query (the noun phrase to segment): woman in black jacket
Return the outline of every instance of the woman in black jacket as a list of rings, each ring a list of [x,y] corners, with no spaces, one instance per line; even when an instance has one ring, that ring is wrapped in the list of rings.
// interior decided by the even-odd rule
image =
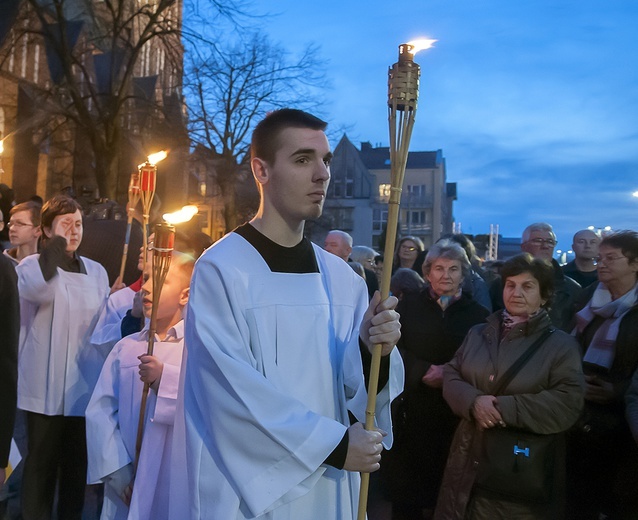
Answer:
[[[427,254],[422,271],[429,284],[420,292],[406,295],[397,308],[401,316],[402,336],[398,346],[403,357],[406,375],[404,392],[395,402],[395,440],[393,448],[382,456],[381,469],[384,488],[393,505],[393,520],[426,518],[434,508],[451,440],[458,421],[442,397],[442,366],[451,359],[471,327],[485,320],[489,312],[461,290],[463,279],[470,273],[470,262],[461,246],[449,240],[443,240],[433,246]]]

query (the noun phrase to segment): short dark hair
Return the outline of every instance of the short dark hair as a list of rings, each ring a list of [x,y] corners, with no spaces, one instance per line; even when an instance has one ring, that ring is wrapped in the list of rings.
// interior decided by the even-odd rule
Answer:
[[[31,224],[35,227],[40,226],[42,205],[30,200],[13,206],[10,212],[11,216],[18,212],[27,211],[30,213],[31,219]]]
[[[516,276],[523,273],[529,273],[538,281],[541,299],[546,300],[545,306],[549,306],[554,290],[554,271],[553,267],[548,261],[534,257],[528,253],[521,253],[505,261],[501,269],[501,277],[502,287],[503,289],[508,278]]]
[[[605,236],[600,242],[599,247],[605,246],[620,249],[623,255],[628,258],[629,263],[631,263],[638,258],[638,232],[631,230],[620,230]]]
[[[72,214],[78,211],[82,212],[82,208],[78,202],[69,196],[61,194],[57,194],[47,201],[42,208],[41,217],[41,225],[42,229],[51,227],[55,218],[60,215]]]
[[[306,128],[324,131],[327,126],[326,122],[309,113],[296,109],[284,108],[269,113],[263,120],[259,122],[252,134],[251,147],[251,159],[257,157],[271,164],[274,162],[276,153],[280,145],[278,141],[280,133],[287,128]]]

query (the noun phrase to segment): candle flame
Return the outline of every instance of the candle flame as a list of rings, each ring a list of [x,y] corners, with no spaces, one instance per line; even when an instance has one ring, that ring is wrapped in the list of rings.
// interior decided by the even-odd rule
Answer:
[[[168,223],[173,225],[183,223],[191,220],[198,212],[198,207],[194,205],[188,205],[183,207],[179,210],[172,213],[167,213],[163,214],[163,219]]]
[[[409,41],[407,45],[412,47],[407,51],[411,53],[409,54],[415,55],[417,52],[431,48],[438,40],[434,39],[418,39],[410,42]]]
[[[147,160],[149,164],[155,165],[159,162],[163,160],[167,157],[168,153],[167,151],[162,150],[162,151],[149,155]]]

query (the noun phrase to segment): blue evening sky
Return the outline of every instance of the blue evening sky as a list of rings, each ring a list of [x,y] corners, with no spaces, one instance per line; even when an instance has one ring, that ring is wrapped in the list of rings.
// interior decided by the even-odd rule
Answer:
[[[411,143],[411,151],[442,150],[447,162],[448,182],[458,182],[458,197],[453,212],[464,233],[488,233],[490,224],[499,224],[501,235],[518,237],[529,222],[547,221],[555,227],[561,248],[570,248],[573,231],[589,226],[638,229],[638,199],[631,194],[638,189],[638,4],[635,0],[534,0],[530,2],[485,0],[419,0],[415,2],[327,0],[280,0],[254,4],[280,15],[264,20],[264,29],[294,53],[313,41],[321,46],[321,57],[327,60],[332,89],[324,94],[327,101],[323,114],[333,128],[343,126],[357,147],[362,140],[388,147],[387,98],[387,67],[397,60],[398,44],[420,37],[439,39],[434,49],[417,54],[416,60],[422,67],[419,109]]]

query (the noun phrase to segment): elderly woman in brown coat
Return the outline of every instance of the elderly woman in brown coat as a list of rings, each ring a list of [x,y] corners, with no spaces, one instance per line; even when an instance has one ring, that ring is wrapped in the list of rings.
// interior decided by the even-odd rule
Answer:
[[[517,428],[540,434],[557,434],[570,428],[578,418],[583,406],[584,385],[578,347],[574,338],[559,330],[553,331],[500,395],[493,395],[498,380],[551,325],[545,306],[550,300],[552,288],[552,271],[549,265],[524,253],[504,263],[502,274],[505,309],[491,315],[486,323],[472,328],[454,357],[444,368],[443,396],[461,420],[452,442],[434,518],[438,520],[485,519],[560,519],[559,504],[563,501],[564,485],[560,485],[564,471],[564,447],[560,441],[556,455],[552,499],[544,503],[535,503],[482,488],[477,481],[482,465],[479,446],[485,431],[494,428]]]

